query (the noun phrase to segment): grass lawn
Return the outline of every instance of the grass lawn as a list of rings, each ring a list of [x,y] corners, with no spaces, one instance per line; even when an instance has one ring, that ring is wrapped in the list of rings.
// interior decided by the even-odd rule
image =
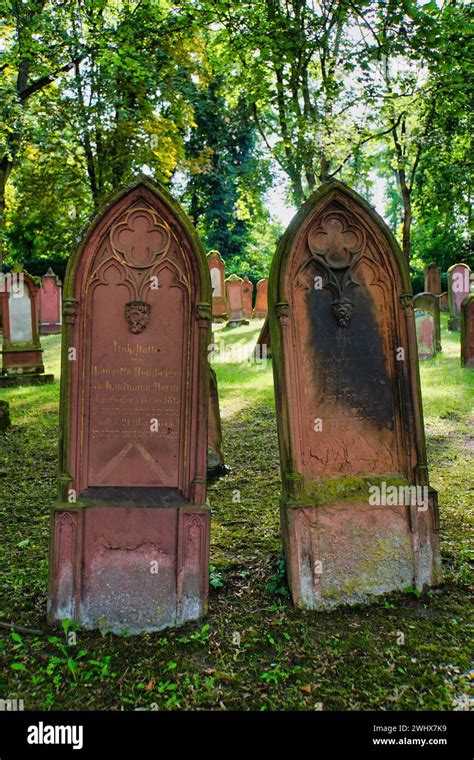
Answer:
[[[0,698],[22,698],[26,709],[199,709],[394,710],[461,709],[467,694],[470,665],[468,531],[472,524],[473,372],[459,368],[459,334],[448,334],[443,314],[443,353],[421,367],[431,483],[439,492],[445,585],[420,596],[408,592],[385,597],[368,606],[348,607],[329,613],[306,612],[293,609],[286,589],[279,537],[279,467],[271,365],[215,361],[219,385],[226,460],[232,472],[208,488],[212,511],[210,616],[202,623],[160,633],[123,637],[97,632],[74,631],[69,645],[64,632],[47,630],[45,626],[49,511],[56,494],[60,336],[44,337],[46,369],[57,377],[53,386],[0,390],[0,398],[10,401],[13,426],[0,440],[1,589],[0,620],[37,631],[20,634],[0,626]],[[251,350],[262,324],[261,320],[233,330],[218,325],[214,337],[235,353],[222,359],[239,359]]]

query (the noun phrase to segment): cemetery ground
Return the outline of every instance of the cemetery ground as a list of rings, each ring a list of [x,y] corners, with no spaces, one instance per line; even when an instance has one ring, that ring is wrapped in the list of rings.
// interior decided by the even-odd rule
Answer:
[[[443,315],[442,354],[422,364],[421,373],[431,483],[439,492],[444,585],[420,595],[412,589],[375,600],[371,606],[346,607],[327,613],[294,610],[288,596],[280,547],[279,516],[280,479],[271,363],[216,362],[228,475],[209,486],[212,511],[209,616],[202,622],[156,633],[130,636],[78,630],[71,623],[58,630],[48,629],[45,623],[48,557],[49,509],[56,497],[60,335],[43,337],[46,371],[55,373],[54,385],[3,390],[0,397],[10,402],[13,427],[0,439],[1,581],[0,616],[0,698],[23,699],[25,709],[66,709],[357,710],[442,710],[465,709],[469,686],[470,657],[468,532],[472,521],[472,406],[474,374],[459,367],[459,333],[448,333]],[[214,332],[226,345],[250,353],[261,327],[261,320],[230,330],[220,325]]]

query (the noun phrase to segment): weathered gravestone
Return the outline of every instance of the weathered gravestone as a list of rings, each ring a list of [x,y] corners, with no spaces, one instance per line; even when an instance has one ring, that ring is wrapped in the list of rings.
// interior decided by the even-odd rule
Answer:
[[[448,329],[452,331],[459,331],[460,327],[460,315],[461,303],[469,292],[469,284],[470,268],[463,263],[453,265],[449,268],[447,273],[448,289],[449,312]]]
[[[408,269],[398,245],[382,220],[360,196],[335,180],[322,186],[302,207],[281,240],[272,264],[269,289],[269,311],[282,477],[281,519],[289,582],[294,603],[305,608],[322,608],[368,600],[371,595],[413,587],[420,588],[440,581],[436,493],[428,487],[428,482],[412,296]]]
[[[258,319],[262,318],[265,319],[268,313],[268,278],[263,278],[257,282],[257,286],[255,305],[253,316]]]
[[[61,333],[61,313],[62,307],[61,298],[61,282],[50,267],[43,277],[40,292],[40,306],[41,334]]]
[[[228,310],[226,297],[225,280],[225,268],[224,261],[218,251],[214,250],[208,253],[207,258],[211,278],[212,296],[212,318],[214,322],[221,322],[226,320],[228,315]]]
[[[216,372],[210,367],[210,386],[209,409],[208,432],[208,445],[207,472],[208,478],[214,478],[226,473],[226,469],[225,462],[222,450],[222,431]]]
[[[39,285],[36,279],[22,271],[17,270],[1,275],[4,284],[0,290],[0,305],[3,317],[2,369],[0,377],[0,387],[46,383],[54,380],[53,375],[44,374],[43,354],[39,334]]]
[[[252,304],[253,288],[253,284],[246,275],[242,282],[242,296],[243,300],[244,316],[248,319],[252,319]]]
[[[415,320],[419,360],[429,359],[442,350],[441,345],[441,332],[440,319],[439,298],[431,292],[425,292],[416,295],[413,300],[413,304],[415,312]]]
[[[449,306],[448,295],[447,291],[442,293],[438,296],[439,300],[440,310],[442,312],[448,312],[449,310]]]
[[[145,179],[118,194],[93,223],[68,265],[64,287],[62,361],[60,467],[60,499],[52,514],[52,538],[49,603],[49,622],[70,618],[87,627],[132,632],[157,629],[197,619],[206,612],[208,579],[209,510],[206,504],[207,431],[209,394],[208,346],[210,341],[211,285],[205,253],[185,213],[166,191]]]
[[[465,297],[461,305],[461,321],[460,325],[461,333],[461,365],[466,368],[470,369],[474,369],[474,292]]]
[[[245,319],[244,310],[242,286],[243,280],[237,274],[233,274],[225,280],[229,317],[228,326],[238,326],[244,324],[248,324],[248,320]]]
[[[441,294],[441,269],[433,262],[424,268],[424,292],[429,292],[437,295]]]
[[[258,337],[254,353],[257,359],[271,359],[271,348],[270,333],[268,315],[263,324],[260,332]]]

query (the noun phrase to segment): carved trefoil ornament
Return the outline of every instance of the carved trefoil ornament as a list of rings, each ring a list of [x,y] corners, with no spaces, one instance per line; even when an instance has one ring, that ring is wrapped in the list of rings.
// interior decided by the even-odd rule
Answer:
[[[303,265],[302,270],[312,264],[316,264],[322,275],[322,287],[327,288],[332,294],[334,299],[331,305],[333,314],[340,326],[344,328],[348,326],[352,317],[353,303],[349,296],[351,288],[359,285],[353,275],[355,266],[363,255],[366,242],[365,233],[361,227],[352,223],[343,211],[332,210],[324,214],[320,222],[312,227],[308,234],[307,243],[311,258]]]

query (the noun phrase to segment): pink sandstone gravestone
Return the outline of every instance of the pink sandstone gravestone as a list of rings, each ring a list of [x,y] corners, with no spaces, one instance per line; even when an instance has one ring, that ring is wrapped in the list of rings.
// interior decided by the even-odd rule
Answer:
[[[40,306],[41,334],[61,333],[61,311],[62,307],[61,290],[61,283],[58,277],[54,273],[50,267],[42,278],[42,282],[40,292]]]
[[[225,280],[229,317],[228,326],[238,326],[244,324],[248,324],[248,320],[245,319],[244,310],[242,287],[243,280],[237,274],[233,274]]]
[[[460,311],[462,302],[469,292],[470,267],[463,263],[453,265],[449,268],[447,273],[449,310],[448,329],[452,331],[459,331],[460,327]]]
[[[243,299],[244,315],[247,319],[251,319],[253,310],[252,307],[253,285],[249,278],[245,276],[242,282],[242,295]]]
[[[437,295],[441,295],[441,269],[433,262],[424,268],[424,292],[429,292]]]
[[[211,278],[212,296],[212,318],[214,322],[221,322],[226,320],[228,315],[228,310],[226,297],[225,280],[225,267],[223,258],[218,251],[213,250],[208,253],[207,258]]]
[[[461,332],[461,366],[468,369],[474,369],[474,292],[466,296],[461,305],[461,322],[460,326]]]
[[[64,285],[59,502],[52,511],[50,575],[48,618],[51,623],[70,618],[87,628],[103,628],[118,632],[154,630],[198,619],[206,612],[208,583],[209,510],[206,500],[207,429],[209,396],[209,366],[206,353],[210,342],[211,284],[205,254],[189,219],[168,193],[144,177],[138,183],[116,194],[93,223],[69,262]]]
[[[418,350],[418,356],[420,360],[430,359],[441,351],[441,331],[440,320],[439,297],[430,292],[423,292],[415,296],[413,300]]]
[[[258,319],[262,318],[265,319],[268,313],[268,278],[264,278],[257,282],[257,288],[255,306],[253,316]]]
[[[12,385],[36,384],[50,382],[54,379],[52,375],[44,374],[43,354],[39,334],[39,285],[37,279],[18,269],[10,273],[2,275],[5,285],[0,292],[0,306],[2,313],[3,325],[2,366],[0,377],[0,386],[4,387]]]
[[[408,268],[399,247],[385,223],[359,195],[337,181],[324,184],[300,209],[280,242],[272,264],[269,288],[269,312],[282,478],[281,521],[288,576],[294,604],[307,609],[329,608],[338,604],[368,601],[372,596],[409,587],[422,588],[441,581],[436,491],[429,489],[412,298]]]

